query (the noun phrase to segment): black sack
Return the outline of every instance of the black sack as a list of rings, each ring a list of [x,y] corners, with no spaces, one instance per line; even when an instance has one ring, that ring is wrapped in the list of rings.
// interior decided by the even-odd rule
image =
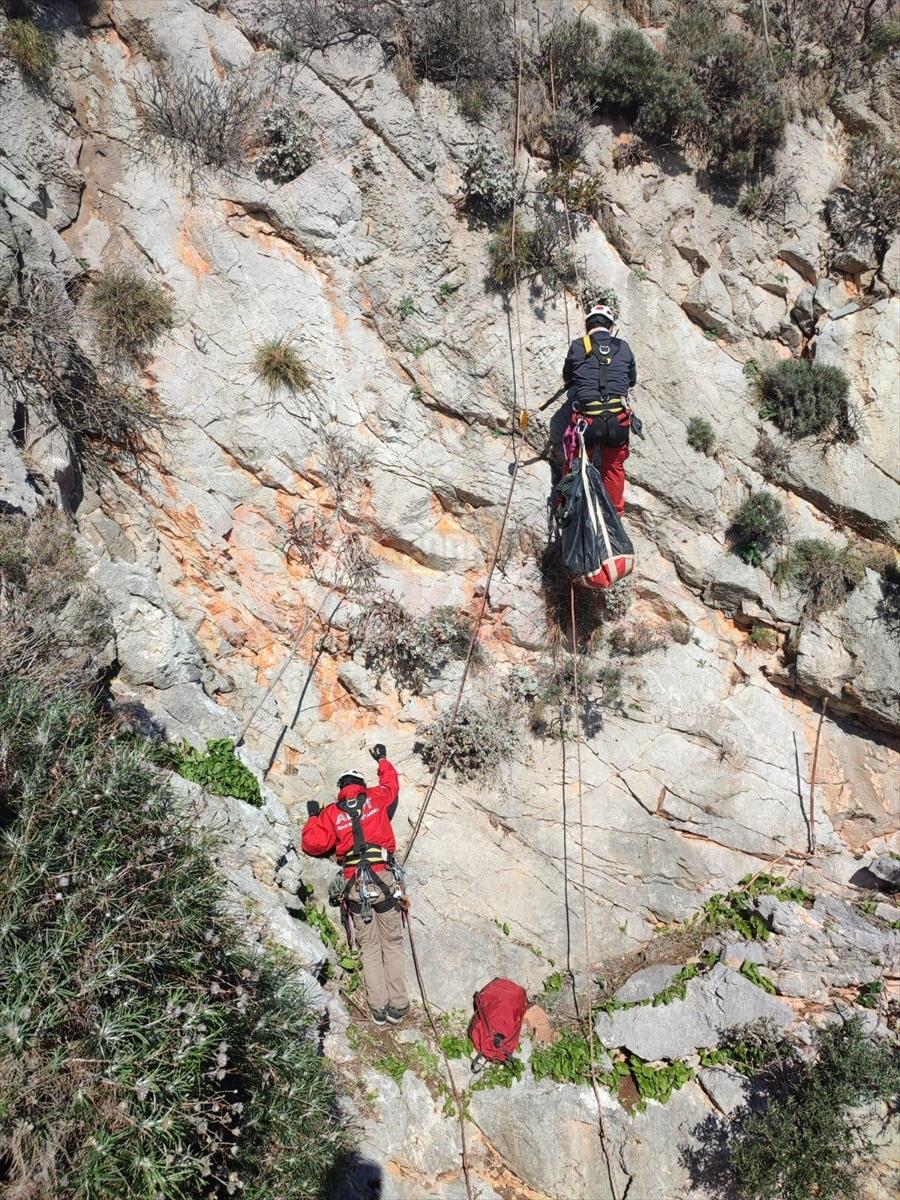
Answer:
[[[583,455],[574,462],[572,471],[556,486],[562,505],[559,517],[561,532],[563,566],[571,581],[581,587],[606,589],[630,574],[633,568],[634,548],[604,487],[599,473]]]

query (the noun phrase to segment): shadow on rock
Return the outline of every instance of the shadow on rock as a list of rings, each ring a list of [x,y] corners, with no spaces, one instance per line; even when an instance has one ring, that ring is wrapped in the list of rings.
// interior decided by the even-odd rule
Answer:
[[[349,1151],[338,1159],[330,1171],[322,1192],[322,1200],[381,1200],[383,1189],[382,1171],[380,1166],[354,1151]]]
[[[680,1154],[681,1162],[690,1175],[692,1187],[700,1190],[712,1200],[738,1200],[739,1195],[730,1166],[730,1147],[740,1127],[743,1118],[750,1109],[738,1111],[727,1123],[712,1113],[692,1131],[692,1145],[681,1150]]]

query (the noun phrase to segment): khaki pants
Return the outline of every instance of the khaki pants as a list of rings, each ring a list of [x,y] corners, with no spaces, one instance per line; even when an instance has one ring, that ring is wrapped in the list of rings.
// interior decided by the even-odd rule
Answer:
[[[371,922],[365,923],[360,914],[351,914],[356,938],[360,948],[367,1000],[371,1008],[382,1011],[389,1003],[392,1007],[404,1009],[408,1004],[405,974],[405,953],[401,910],[395,907],[383,913],[373,913]],[[349,895],[355,901],[359,899],[355,883]],[[392,874],[385,872],[382,877],[389,885],[393,882]]]

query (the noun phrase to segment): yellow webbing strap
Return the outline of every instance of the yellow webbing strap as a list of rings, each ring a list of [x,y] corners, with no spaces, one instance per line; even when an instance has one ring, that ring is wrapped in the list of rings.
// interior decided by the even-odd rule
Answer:
[[[583,337],[583,343],[586,355],[591,354],[592,348],[592,342],[589,334],[586,333]]]

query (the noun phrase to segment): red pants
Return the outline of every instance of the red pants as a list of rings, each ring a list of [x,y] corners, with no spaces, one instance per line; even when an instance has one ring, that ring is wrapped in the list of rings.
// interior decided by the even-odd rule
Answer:
[[[595,467],[599,467],[603,484],[619,516],[624,516],[625,462],[629,455],[629,445],[627,441],[623,446],[611,447],[602,445],[593,447],[587,446],[589,459]],[[630,425],[629,413],[623,412],[619,418],[620,425]]]

